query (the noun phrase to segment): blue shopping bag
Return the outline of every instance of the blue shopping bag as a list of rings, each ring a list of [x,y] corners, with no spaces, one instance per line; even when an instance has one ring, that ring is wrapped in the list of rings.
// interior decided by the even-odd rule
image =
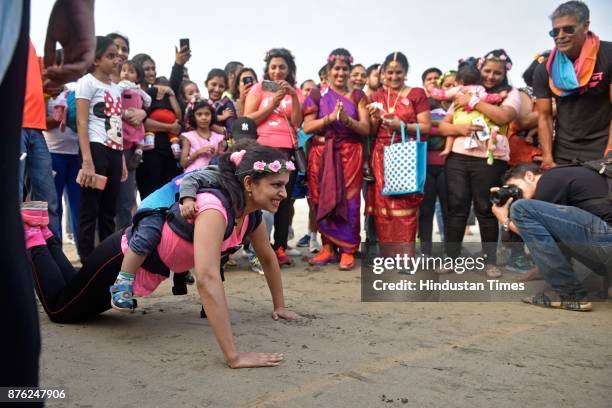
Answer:
[[[398,195],[420,193],[424,193],[424,188],[426,175],[427,155],[427,142],[421,140],[420,126],[415,122],[417,133],[416,140],[406,140],[405,124],[401,121],[401,134],[402,138],[401,143],[394,143],[396,132],[394,132],[390,145],[385,147],[383,151],[384,161],[384,185],[382,195]]]

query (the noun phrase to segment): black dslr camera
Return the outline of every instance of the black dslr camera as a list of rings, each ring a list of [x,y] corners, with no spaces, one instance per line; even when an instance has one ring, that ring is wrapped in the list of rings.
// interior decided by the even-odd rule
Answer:
[[[503,206],[511,197],[515,201],[523,197],[522,190],[518,186],[514,185],[505,185],[501,187],[500,186],[499,190],[491,192],[490,197],[491,202],[497,206]]]

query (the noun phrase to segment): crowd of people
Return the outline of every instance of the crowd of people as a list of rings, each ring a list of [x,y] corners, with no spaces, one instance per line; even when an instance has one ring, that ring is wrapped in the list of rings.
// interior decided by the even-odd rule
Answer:
[[[612,45],[590,31],[588,6],[578,0],[561,4],[551,16],[554,49],[537,55],[523,75],[527,87],[513,87],[507,77],[514,64],[504,49],[495,49],[476,57],[463,56],[456,67],[430,68],[421,74],[422,87],[406,86],[410,59],[400,51],[390,52],[380,65],[363,65],[345,48],[336,48],[323,58],[318,80],[297,81],[297,62],[289,50],[277,47],[265,53],[263,72],[234,61],[210,70],[203,85],[190,81],[187,66],[192,54],[188,41],[180,43],[169,78],[158,75],[155,61],[144,52],[132,56],[128,36],[116,33],[96,37],[91,68],[73,83],[44,79],[35,49],[30,41],[21,140],[20,187],[27,248],[34,265],[36,289],[47,313],[55,321],[76,321],[111,308],[134,311],[134,295],[148,295],[172,271],[188,280],[187,270],[194,269],[206,312],[230,367],[277,365],[282,356],[235,353],[221,281],[223,268],[241,242],[252,270],[265,274],[273,298],[275,318],[295,319],[297,315],[285,308],[279,265],[291,265],[300,251],[290,246],[295,200],[306,197],[309,207],[308,234],[296,241],[296,247],[308,247],[312,255],[308,262],[319,266],[336,263],[342,271],[354,269],[364,227],[366,240],[394,253],[434,255],[433,229],[435,213],[447,256],[459,257],[471,210],[477,217],[488,278],[500,278],[504,268],[533,274],[537,268],[554,290],[528,299],[531,304],[590,311],[585,291],[556,242],[563,241],[585,244],[568,252],[589,257],[595,271],[605,276],[612,261],[612,204],[604,167],[600,174],[583,166],[564,167],[559,165],[603,159],[612,150],[611,113]],[[421,133],[427,141],[427,168],[424,191],[401,195],[385,195],[384,150],[402,130],[411,138]],[[523,194],[494,206],[490,197],[505,182],[519,187]],[[75,272],[62,253],[61,243],[74,239],[83,268]],[[506,266],[497,260],[501,226],[504,241],[515,242]],[[67,54],[59,50],[47,66],[66,64]],[[194,224],[174,225],[177,219],[190,219]],[[71,236],[63,236],[62,217]],[[547,205],[529,205],[539,199]]]

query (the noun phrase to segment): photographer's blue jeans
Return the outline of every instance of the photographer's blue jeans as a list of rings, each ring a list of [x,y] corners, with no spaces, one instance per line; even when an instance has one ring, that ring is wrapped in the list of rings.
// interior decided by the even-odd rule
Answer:
[[[49,222],[49,228],[55,235],[59,237],[61,228],[58,213],[58,199],[52,169],[52,160],[43,135],[40,130],[23,128],[21,131],[21,153],[27,153],[26,159],[19,161],[19,199],[23,200],[23,187],[27,176],[31,184],[30,199],[38,201],[44,201],[48,203]]]
[[[559,295],[570,297],[584,297],[587,293],[570,262],[570,258],[575,258],[597,273],[602,274],[612,265],[612,228],[600,218],[576,207],[559,205],[537,200],[523,199],[511,204],[511,218],[528,248],[535,263],[543,274],[545,279]]]

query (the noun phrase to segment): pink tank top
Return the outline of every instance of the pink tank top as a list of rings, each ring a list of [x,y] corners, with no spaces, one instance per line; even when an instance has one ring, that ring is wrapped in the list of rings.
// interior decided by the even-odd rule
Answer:
[[[160,258],[172,271],[179,272],[186,271],[194,267],[194,247],[192,242],[188,242],[181,238],[171,230],[167,223],[163,223],[161,240],[157,247]],[[162,281],[166,279],[164,276],[150,272],[143,268],[138,269],[134,283],[134,294],[137,296],[146,296],[153,292]],[[195,218],[203,212],[209,210],[213,210],[221,212],[227,224],[227,212],[220,200],[212,194],[208,193],[197,194],[196,200],[198,207],[198,213]],[[239,234],[235,229],[230,237],[223,241],[222,252],[241,243],[248,228],[248,217],[246,217]],[[121,244],[122,252],[125,253],[128,248],[127,234],[123,234]]]
[[[288,119],[290,120],[293,106],[291,95],[286,95],[277,109],[276,109],[259,123],[257,127],[258,142],[259,144],[276,148],[293,148]],[[257,83],[253,87],[250,92],[256,95],[260,98],[260,103],[257,109],[265,108],[271,105],[274,93],[262,89],[261,83]],[[304,104],[304,98],[300,88],[295,88],[300,104]],[[295,129],[292,129],[293,137],[296,137]]]

